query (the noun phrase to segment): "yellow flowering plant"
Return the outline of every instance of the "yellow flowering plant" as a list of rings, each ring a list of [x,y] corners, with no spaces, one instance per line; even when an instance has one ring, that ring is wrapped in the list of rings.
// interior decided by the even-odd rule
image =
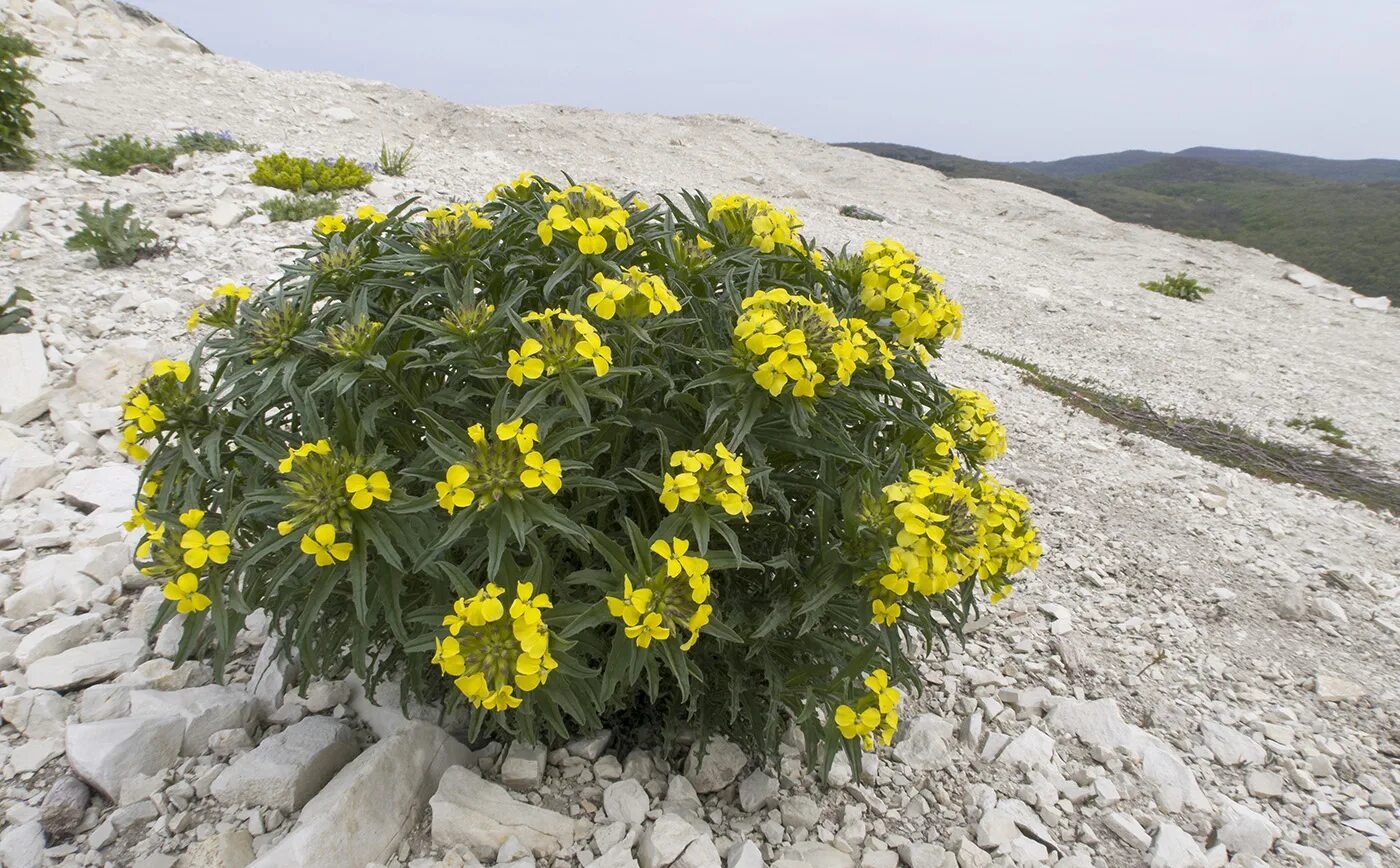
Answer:
[[[392,677],[413,697],[464,709],[473,735],[568,737],[612,722],[649,721],[664,735],[688,725],[771,750],[791,722],[829,751],[887,742],[897,728],[900,694],[919,682],[902,649],[916,636],[947,643],[983,601],[1000,599],[1041,554],[1028,500],[986,469],[1005,448],[1005,433],[987,396],[942,384],[927,365],[962,324],[938,277],[895,241],[874,241],[855,254],[816,247],[795,212],[749,196],[665,196],[652,204],[587,183],[559,185],[527,172],[472,201],[355,208],[319,221],[277,280],[265,285],[222,284],[190,319],[198,344],[189,359],[160,361],[126,398],[119,443],[144,470],[129,529],[142,534],[136,564],[164,589],[167,617],[184,617],[182,654],[210,653],[221,667],[248,612],[264,609],[304,679],[359,673],[371,688]]]

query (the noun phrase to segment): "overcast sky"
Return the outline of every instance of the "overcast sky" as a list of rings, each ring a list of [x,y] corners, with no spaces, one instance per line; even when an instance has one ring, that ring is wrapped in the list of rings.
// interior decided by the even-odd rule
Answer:
[[[625,111],[740,114],[826,141],[883,140],[987,159],[1047,159],[1132,148],[1175,150],[1195,145],[1266,149],[1341,158],[1400,157],[1400,3],[1395,0],[988,0],[584,0],[135,0],[219,52],[272,68],[327,70],[426,90],[460,102],[478,104],[551,103]]]

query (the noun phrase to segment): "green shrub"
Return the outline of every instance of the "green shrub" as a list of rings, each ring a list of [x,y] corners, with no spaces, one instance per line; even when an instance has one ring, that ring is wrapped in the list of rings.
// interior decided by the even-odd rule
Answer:
[[[34,108],[43,107],[36,100],[31,84],[36,78],[23,59],[38,55],[38,49],[25,37],[0,29],[0,170],[24,169],[33,163],[33,155],[29,147],[29,140],[33,137],[32,116]]]
[[[1353,445],[1343,429],[1330,418],[1321,416],[1315,416],[1308,419],[1296,417],[1288,421],[1286,425],[1291,428],[1302,431],[1311,431],[1318,434],[1325,442],[1339,448],[1350,449]]]
[[[404,176],[412,167],[417,160],[413,155],[414,145],[410,144],[402,149],[392,149],[385,142],[381,142],[381,147],[378,162],[379,171],[386,175],[396,177]]]
[[[70,250],[93,252],[100,267],[107,268],[129,266],[141,259],[164,255],[169,251],[168,245],[159,242],[157,234],[133,214],[134,206],[127,204],[113,209],[110,201],[104,201],[101,212],[90,208],[87,204],[80,205],[77,215],[83,227],[68,239],[65,246]]]
[[[178,153],[174,148],[157,144],[148,139],[139,141],[129,134],[124,134],[99,144],[94,144],[73,161],[75,166],[110,176],[116,176],[126,174],[135,168],[144,168],[165,172],[172,172],[174,160]]]
[[[318,195],[291,194],[271,198],[263,202],[260,207],[273,222],[288,221],[303,221],[334,213],[339,205],[334,195]]]
[[[0,334],[19,333],[29,332],[30,328],[25,320],[32,315],[32,311],[21,303],[33,300],[33,296],[29,291],[18,287],[11,291],[7,298],[0,302]]]
[[[1167,274],[1159,281],[1150,281],[1141,283],[1140,287],[1169,297],[1193,301],[1201,301],[1212,289],[1198,284],[1196,280],[1189,277],[1183,272],[1175,275]]]
[[[746,196],[684,197],[653,206],[585,184],[559,188],[528,173],[489,192],[486,203],[325,216],[283,277],[262,290],[222,285],[190,321],[204,330],[189,362],[162,361],[127,397],[121,443],[145,468],[132,526],[146,529],[137,564],[171,599],[164,614],[185,613],[181,653],[227,654],[246,612],[263,607],[307,679],[359,672],[370,684],[401,677],[406,694],[465,708],[474,733],[570,736],[615,720],[653,722],[660,733],[725,732],[745,745],[770,750],[791,721],[831,752],[893,735],[900,686],[923,683],[904,647],[936,647],[957,635],[985,594],[995,603],[1040,553],[1026,498],[996,481],[985,465],[1005,448],[1004,432],[984,394],[944,386],[926,366],[962,322],[940,279],[895,241],[869,242],[858,255],[816,250],[795,214]]]
[[[296,192],[317,193],[364,187],[373,180],[372,174],[360,164],[341,156],[332,161],[325,160],[317,162],[301,157],[292,157],[282,152],[258,158],[250,178],[253,183]]]
[[[179,134],[176,139],[175,150],[184,153],[202,152],[221,153],[243,150],[247,151],[256,150],[256,147],[239,141],[229,131],[210,131],[188,130]]]

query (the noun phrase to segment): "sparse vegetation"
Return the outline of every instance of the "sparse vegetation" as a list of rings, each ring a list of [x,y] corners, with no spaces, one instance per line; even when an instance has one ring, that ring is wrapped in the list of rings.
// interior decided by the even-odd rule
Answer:
[[[34,44],[22,36],[0,29],[0,170],[24,169],[33,163],[33,154],[29,147],[29,140],[33,137],[32,122],[33,109],[42,106],[36,100],[31,86],[36,77],[23,60],[28,57],[37,56],[39,52]]]
[[[171,245],[160,241],[158,235],[133,214],[134,206],[127,204],[114,208],[110,201],[105,201],[100,212],[84,204],[79,207],[78,216],[83,227],[66,241],[66,249],[93,252],[99,266],[105,268],[129,266],[139,260],[168,254]]]
[[[1194,279],[1182,272],[1174,275],[1168,274],[1158,281],[1149,281],[1139,284],[1141,288],[1170,297],[1195,302],[1201,301],[1205,294],[1211,293],[1213,289],[1201,285]]]
[[[373,180],[373,175],[366,167],[343,156],[330,160],[313,161],[303,157],[293,157],[284,152],[257,158],[250,180],[256,184],[296,192],[312,193],[327,192],[364,187]]]
[[[411,143],[403,149],[390,148],[386,142],[381,142],[381,147],[378,162],[379,171],[386,175],[396,177],[404,176],[412,167],[417,160],[413,155],[414,145]]]
[[[33,314],[30,309],[22,305],[22,302],[33,301],[33,295],[25,289],[16,287],[0,304],[0,334],[22,333],[29,331],[29,326],[26,320]]]
[[[334,213],[339,205],[334,195],[316,195],[290,194],[265,200],[260,207],[273,222],[291,221],[296,222],[308,220]]]
[[[1264,479],[1303,486],[1334,499],[1355,501],[1371,508],[1400,516],[1400,480],[1382,464],[1349,455],[1321,452],[1265,440],[1233,425],[1217,421],[1159,413],[1141,399],[1112,394],[1095,386],[1075,382],[1049,374],[1027,360],[980,349],[982,354],[1018,368],[1024,381],[1101,420],[1131,432],[1147,436],[1196,455],[1214,463],[1239,469]]]
[[[72,162],[79,168],[95,171],[108,176],[119,176],[140,168],[163,172],[173,172],[174,158],[179,155],[175,148],[158,144],[148,139],[138,140],[128,133],[99,143],[95,143]]]
[[[212,131],[188,130],[179,134],[176,139],[175,149],[183,153],[201,152],[220,153],[236,151],[254,151],[258,146],[238,141],[228,130],[214,132]]]
[[[1286,426],[1299,430],[1316,432],[1326,442],[1336,447],[1348,449],[1353,447],[1343,430],[1329,417],[1315,416],[1308,419],[1298,417],[1288,421]]]

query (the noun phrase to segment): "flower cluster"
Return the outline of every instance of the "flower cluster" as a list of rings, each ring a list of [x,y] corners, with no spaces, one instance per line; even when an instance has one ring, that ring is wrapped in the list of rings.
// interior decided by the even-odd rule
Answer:
[[[542,179],[534,173],[529,171],[524,171],[515,178],[508,181],[499,182],[486,193],[485,198],[488,203],[500,199],[511,201],[521,201],[528,197],[531,191],[542,187]]]
[[[474,706],[491,711],[505,711],[519,706],[523,700],[515,692],[529,693],[546,682],[549,674],[558,664],[550,653],[551,634],[543,618],[543,611],[553,606],[547,594],[535,594],[533,583],[521,582],[516,586],[516,596],[506,608],[503,587],[490,582],[470,598],[459,598],[443,622],[451,635],[437,639],[433,661],[445,676],[453,677],[455,686]]]
[[[649,549],[663,561],[643,584],[635,586],[631,576],[624,576],[623,597],[608,596],[605,601],[612,616],[622,621],[624,635],[640,648],[648,648],[653,641],[666,642],[683,627],[691,634],[679,647],[686,652],[698,641],[701,629],[709,622],[713,608],[709,601],[712,592],[708,559],[687,554],[690,544],[685,539],[673,538],[670,543],[658,539]]]
[[[954,587],[969,575],[958,569],[953,553],[971,545],[972,494],[951,469],[939,475],[914,467],[903,480],[884,487],[881,505],[880,533],[889,543],[884,568],[867,576],[865,582],[869,587],[873,622],[887,626],[894,624],[900,617],[912,592],[928,597]]]
[[[141,571],[145,576],[166,580],[162,590],[165,598],[176,603],[176,610],[183,615],[202,611],[211,605],[210,598],[199,591],[199,571],[227,564],[232,553],[232,541],[229,533],[222,529],[204,532],[206,511],[192,508],[179,516],[179,522],[184,529],[178,539],[167,533],[166,525],[153,523],[146,513],[146,505],[157,494],[158,482],[148,481],[144,486],[131,522],[145,529],[146,534],[136,551],[138,560],[144,562]]]
[[[597,329],[584,316],[555,308],[527,313],[521,318],[524,322],[537,324],[537,337],[526,338],[517,349],[509,350],[507,357],[508,365],[506,375],[515,386],[521,386],[525,380],[533,380],[591,363],[597,376],[602,376],[608,372],[613,358],[612,349],[603,343]]]
[[[597,272],[591,280],[598,288],[587,297],[587,305],[600,319],[611,320],[615,316],[630,320],[680,311],[680,303],[661,278],[651,274],[635,265],[624,270],[618,280]]]
[[[288,454],[278,462],[278,471],[283,477],[281,485],[287,497],[286,517],[276,526],[280,535],[286,536],[298,528],[307,528],[300,540],[300,550],[313,559],[317,567],[327,567],[348,561],[353,550],[353,542],[339,538],[342,532],[349,533],[353,526],[355,512],[369,509],[376,503],[388,502],[392,495],[392,487],[386,471],[369,468],[365,460],[348,450],[333,447],[326,438],[288,448]]]
[[[119,428],[118,448],[135,461],[144,461],[151,454],[146,444],[157,438],[171,420],[167,411],[174,412],[188,403],[183,387],[191,375],[191,368],[188,362],[161,358],[152,364],[152,373],[126,394],[121,407],[122,422]]]
[[[888,239],[880,242],[868,241],[861,252],[865,265],[861,279],[861,302],[879,317],[887,317],[897,332],[897,342],[906,347],[919,347],[933,352],[943,340],[959,338],[961,331],[962,316],[960,306],[942,291],[943,276],[919,266],[915,255],[898,242]]]
[[[537,224],[537,233],[545,246],[552,246],[556,235],[575,244],[579,252],[588,255],[601,255],[614,246],[619,252],[626,249],[634,242],[627,226],[631,214],[607,189],[591,184],[573,185],[560,190],[551,190],[545,196],[545,201],[554,203],[549,209],[546,218]]]
[[[562,489],[562,463],[556,458],[547,458],[534,448],[539,439],[539,426],[519,418],[511,422],[495,425],[494,439],[488,437],[482,424],[475,424],[466,431],[476,448],[474,457],[449,467],[443,480],[436,483],[437,504],[450,514],[475,503],[479,510],[505,498],[520,499],[526,491],[543,487],[555,495]]]
[[[1005,579],[1025,569],[1035,569],[1042,553],[1037,531],[1027,518],[1030,508],[1029,500],[1021,493],[1003,485],[984,470],[973,490],[976,505],[976,574],[989,591],[991,601],[995,603],[1010,593],[1011,586]]]
[[[733,453],[722,443],[715,443],[711,452],[689,450],[673,451],[668,464],[677,471],[664,474],[659,500],[668,512],[675,512],[682,502],[689,503],[702,502],[719,506],[730,516],[742,516],[746,521],[753,510],[748,491],[748,470],[741,455]]]
[[[239,303],[247,301],[251,295],[251,288],[245,285],[226,283],[212,289],[210,302],[197,306],[191,314],[186,323],[187,331],[192,332],[201,325],[227,329],[233,328]]]
[[[419,226],[417,241],[418,248],[421,252],[440,259],[462,259],[468,257],[484,242],[486,235],[493,227],[492,221],[481,215],[478,204],[453,202],[446,205],[428,210],[424,215],[425,219]]]
[[[780,247],[789,248],[805,256],[809,251],[797,231],[804,225],[793,209],[778,209],[763,199],[742,194],[731,194],[712,197],[707,217],[711,222],[719,221],[737,240],[764,253],[771,253]]]
[[[743,311],[734,328],[735,349],[741,363],[752,366],[753,380],[776,398],[791,384],[791,394],[796,397],[816,397],[819,387],[825,394],[835,385],[849,385],[852,376],[859,368],[872,363],[871,349],[875,350],[887,378],[893,375],[888,348],[861,320],[839,320],[830,305],[782,288],[757,291],[742,301]]]
[[[996,407],[986,395],[976,390],[953,387],[948,390],[954,402],[943,424],[952,434],[961,453],[970,460],[976,462],[988,462],[998,457],[1006,450],[1006,436],[1004,427],[995,419]]]
[[[841,705],[835,710],[834,721],[842,736],[847,739],[860,741],[865,750],[874,749],[877,734],[881,743],[887,746],[892,742],[899,720],[897,708],[901,695],[899,690],[890,686],[887,673],[882,669],[876,669],[863,681],[868,690],[854,705]]]

